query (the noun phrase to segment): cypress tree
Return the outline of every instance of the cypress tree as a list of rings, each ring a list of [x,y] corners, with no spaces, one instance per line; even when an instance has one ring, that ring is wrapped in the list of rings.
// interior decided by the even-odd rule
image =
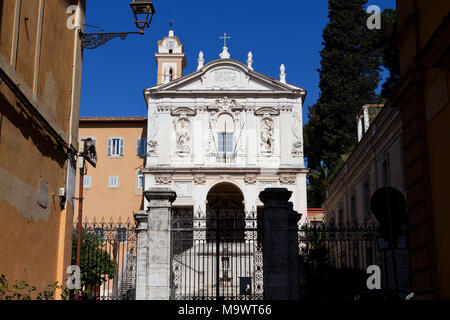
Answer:
[[[316,169],[322,164],[331,170],[339,164],[342,155],[349,151],[356,141],[356,116],[363,105],[378,102],[379,98],[375,91],[380,80],[380,71],[381,61],[373,34],[376,30],[369,30],[366,25],[368,16],[363,7],[368,0],[329,0],[329,21],[323,32],[323,48],[320,52],[321,57],[320,78],[320,95],[317,103],[309,108],[309,121],[304,132],[307,136],[305,149],[309,167]]]
[[[305,146],[305,154],[309,168],[319,173],[325,168],[329,170],[331,179],[335,175],[352,150],[357,141],[356,128],[356,118],[363,105],[383,102],[398,78],[397,53],[393,45],[393,38],[395,34],[395,12],[390,9],[384,10],[382,14],[382,30],[369,30],[366,24],[369,14],[364,10],[367,0],[328,0],[329,11],[328,15],[329,21],[323,32],[323,48],[320,52],[321,60],[319,89],[320,88],[319,100],[309,108],[308,121],[304,128]],[[321,186],[310,186],[308,193],[309,206],[319,207],[325,190],[320,190]],[[381,78],[380,73],[382,64],[391,73],[384,85],[381,97],[375,93]]]

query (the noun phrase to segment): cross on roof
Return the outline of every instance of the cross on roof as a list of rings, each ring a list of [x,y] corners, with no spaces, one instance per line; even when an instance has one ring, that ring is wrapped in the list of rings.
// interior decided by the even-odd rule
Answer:
[[[226,47],[226,43],[227,39],[230,39],[230,37],[227,37],[227,32],[226,34],[225,32],[223,37],[220,37],[220,39],[224,39],[224,47]]]

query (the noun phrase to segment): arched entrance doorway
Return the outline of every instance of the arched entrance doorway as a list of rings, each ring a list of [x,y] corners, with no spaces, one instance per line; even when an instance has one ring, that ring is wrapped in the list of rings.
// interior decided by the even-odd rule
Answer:
[[[261,239],[258,234],[256,214],[246,214],[244,204],[244,197],[240,188],[230,182],[221,182],[210,189],[207,195],[207,203],[206,212],[196,212],[190,219],[181,217],[174,220],[180,223],[174,224],[171,231],[172,237],[172,287],[173,299],[241,299],[250,300],[263,298],[263,260]]]
[[[240,210],[244,211],[244,197],[240,189],[235,185],[231,183],[226,182],[222,182],[212,187],[208,193],[207,198],[207,207],[212,208],[216,208],[234,210]]]
[[[208,193],[207,198],[206,225],[207,229],[206,236],[207,241],[216,241],[218,240],[228,242],[243,241],[245,238],[245,222],[244,201],[244,197],[240,189],[234,184],[226,182],[222,182],[212,187]]]

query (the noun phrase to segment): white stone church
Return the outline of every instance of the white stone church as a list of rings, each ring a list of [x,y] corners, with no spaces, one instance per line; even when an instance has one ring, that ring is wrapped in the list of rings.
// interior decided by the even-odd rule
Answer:
[[[263,206],[258,198],[259,192],[268,187],[284,187],[294,192],[291,199],[295,210],[302,214],[302,223],[307,219],[306,183],[307,170],[304,165],[303,148],[302,109],[307,92],[300,87],[287,83],[284,64],[280,68],[280,78],[276,79],[257,72],[252,67],[253,61],[251,51],[245,64],[231,58],[226,45],[226,33],[224,47],[217,59],[206,63],[202,52],[199,53],[197,71],[183,76],[186,60],[183,45],[171,30],[168,35],[158,42],[158,51],[155,55],[158,67],[157,85],[144,90],[148,111],[148,142],[146,167],[143,171],[145,178],[145,188],[168,187],[178,193],[173,207],[188,208],[205,212],[207,207],[218,201],[224,207],[239,207],[251,212]]]

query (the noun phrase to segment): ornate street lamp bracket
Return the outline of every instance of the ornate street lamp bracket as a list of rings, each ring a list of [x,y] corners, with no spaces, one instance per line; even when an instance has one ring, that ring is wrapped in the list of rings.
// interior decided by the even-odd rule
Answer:
[[[143,35],[143,31],[135,32],[127,32],[105,33],[84,33],[80,30],[80,35],[82,39],[82,43],[81,45],[83,49],[94,49],[102,45],[115,38],[119,37],[122,39],[120,40],[125,40],[129,34],[138,34]]]

